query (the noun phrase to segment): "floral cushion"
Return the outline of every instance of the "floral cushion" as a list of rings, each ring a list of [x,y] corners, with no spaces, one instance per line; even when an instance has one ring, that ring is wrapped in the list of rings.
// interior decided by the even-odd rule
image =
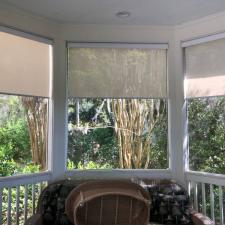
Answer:
[[[41,197],[40,208],[41,213],[43,217],[43,224],[46,225],[74,225],[74,224],[70,222],[65,212],[65,201],[70,192],[78,185],[78,183],[74,181],[70,180],[66,180],[53,184],[49,185],[44,191]]]
[[[151,201],[150,212],[150,222],[153,223],[153,222],[165,224],[173,224],[184,225],[182,224],[192,225],[191,219],[191,215],[189,202],[189,198],[187,192],[180,185],[173,183],[169,183],[165,184],[161,184],[149,185],[147,187],[150,194]]]

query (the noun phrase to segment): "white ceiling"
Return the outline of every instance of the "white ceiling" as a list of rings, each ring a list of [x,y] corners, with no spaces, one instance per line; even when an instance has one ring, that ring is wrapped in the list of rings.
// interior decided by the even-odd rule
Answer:
[[[190,21],[223,11],[225,11],[225,0],[0,0],[2,2],[16,6],[16,7],[59,22],[81,24],[121,24],[144,25],[175,25]],[[114,15],[119,11],[125,11],[123,10],[131,12],[131,17],[124,19],[118,18]]]

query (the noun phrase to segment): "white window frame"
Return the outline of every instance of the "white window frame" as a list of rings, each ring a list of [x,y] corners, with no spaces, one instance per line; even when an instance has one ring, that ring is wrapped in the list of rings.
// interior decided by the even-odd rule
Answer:
[[[137,178],[161,179],[172,179],[172,169],[170,153],[171,149],[170,148],[170,143],[169,134],[170,130],[169,113],[169,97],[166,98],[167,104],[167,124],[168,128],[167,135],[167,158],[168,168],[164,169],[88,169],[82,170],[78,169],[68,170],[67,166],[66,164],[66,172],[67,176],[71,176],[88,179],[98,178],[105,179],[103,178],[109,179],[111,178],[124,179],[139,177]],[[79,42],[67,42],[67,57],[68,55],[68,50],[70,47],[85,48],[120,48],[153,49],[166,49],[167,51],[167,97],[168,95],[168,51],[169,45],[166,43],[159,44],[137,43],[101,43],[97,42],[95,43],[91,42],[89,43],[83,42],[85,43]],[[66,128],[65,126],[66,134],[66,163],[67,165],[68,154],[68,103],[67,105],[68,99],[68,86],[66,85],[67,92],[66,95]],[[68,68],[67,70],[67,79],[68,77]],[[68,66],[68,58],[67,60],[67,68]]]
[[[32,33],[27,31],[21,30],[17,28],[5,26],[0,25],[0,31],[11,34],[21,37],[40,42],[47,44],[50,46],[50,79],[50,97],[46,98],[48,99],[48,116],[47,114],[48,122],[47,138],[48,140],[47,149],[47,153],[46,158],[47,168],[45,171],[36,173],[21,174],[17,175],[2,177],[0,177],[0,187],[2,186],[4,187],[7,182],[11,185],[18,184],[17,180],[21,180],[22,183],[24,179],[27,180],[31,180],[33,176],[34,178],[33,180],[37,179],[44,177],[42,176],[46,177],[46,180],[50,180],[50,179],[52,175],[52,156],[53,134],[53,120],[52,122],[53,114],[53,103],[52,99],[53,81],[53,46],[54,42],[53,39],[37,34]],[[3,93],[1,94],[12,95],[9,93]],[[14,96],[23,96],[18,94]],[[32,96],[27,96],[30,97],[34,97]]]
[[[225,185],[225,174],[221,174],[213,173],[198,171],[190,170],[189,165],[189,139],[188,124],[187,105],[187,101],[191,98],[186,98],[185,93],[186,93],[185,86],[184,84],[184,108],[183,115],[185,119],[184,133],[183,140],[183,152],[185,152],[187,157],[185,157],[185,173],[187,180],[191,180],[197,182],[208,183],[212,183],[216,185]],[[221,33],[210,34],[205,36],[197,37],[193,38],[193,39],[181,41],[181,46],[183,54],[183,71],[184,81],[185,83],[186,71],[186,64],[185,53],[185,48],[188,47],[200,44],[218,40],[223,39],[225,38],[225,32],[221,32]],[[216,96],[209,96],[212,97],[218,97]],[[205,97],[200,97],[203,98]]]

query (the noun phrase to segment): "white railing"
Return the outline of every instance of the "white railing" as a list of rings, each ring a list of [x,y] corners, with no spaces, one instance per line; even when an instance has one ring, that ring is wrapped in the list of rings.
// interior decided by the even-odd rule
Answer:
[[[43,172],[45,173],[40,173],[25,175],[6,177],[0,178],[0,225],[21,225],[32,215],[36,212],[38,198],[43,188],[47,185],[48,181],[52,181],[52,174],[49,172]],[[159,179],[172,179],[170,168],[166,170],[152,170],[150,174],[148,170],[135,170],[137,171],[129,170],[93,170],[79,170],[67,171],[64,177],[68,177],[75,176],[81,178],[119,178],[127,178],[138,177],[152,179],[158,178]]]
[[[44,173],[16,176],[1,178],[0,181],[0,225],[23,225],[27,218],[28,218],[36,212],[38,197],[43,189],[51,179],[51,172],[44,172]],[[190,172],[186,172],[186,176],[189,186],[188,190],[192,200],[194,209],[210,217],[216,224],[225,225],[224,217],[225,195],[225,176],[216,174],[188,171]],[[170,179],[170,171],[164,172]],[[66,176],[77,174],[73,171],[72,171]],[[160,171],[153,175],[161,175]],[[81,176],[80,171],[77,175]]]
[[[190,195],[193,202],[193,206],[196,211],[201,212],[205,215],[209,216],[215,223],[216,224],[224,225],[225,223],[224,219],[225,193],[225,176],[223,175],[207,173],[190,171],[185,174],[187,175],[186,176],[188,181],[188,187],[189,195]]]
[[[19,225],[24,224],[28,217],[35,213],[37,205],[37,201],[40,194],[43,189],[47,184],[51,177],[51,175],[48,171],[44,173],[33,174],[27,175],[16,176],[1,178],[0,181],[0,225]]]

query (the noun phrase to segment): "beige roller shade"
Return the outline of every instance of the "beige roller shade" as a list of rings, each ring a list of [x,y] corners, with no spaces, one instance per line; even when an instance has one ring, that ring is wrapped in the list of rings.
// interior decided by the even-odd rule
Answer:
[[[107,48],[79,48],[71,47],[69,49],[68,72],[68,87],[69,97],[144,97],[162,98],[167,97],[167,50],[147,49]]]
[[[186,97],[197,97],[218,96],[225,95],[225,39],[220,39],[222,40],[218,40],[196,45],[185,48],[186,66],[186,77],[185,81],[186,91]]]
[[[49,97],[51,94],[50,86],[51,78],[51,45],[29,39],[0,31],[0,53],[1,57],[0,64],[0,92],[3,93],[22,95]]]

